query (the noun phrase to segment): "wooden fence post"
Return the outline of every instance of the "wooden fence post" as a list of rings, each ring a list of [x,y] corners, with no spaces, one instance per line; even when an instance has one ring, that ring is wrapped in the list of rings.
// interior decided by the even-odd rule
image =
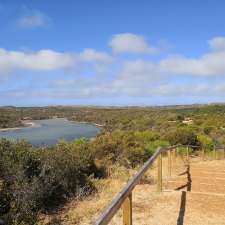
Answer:
[[[157,190],[158,192],[162,192],[162,153],[160,153],[158,157],[158,175],[157,186]]]
[[[125,200],[122,207],[123,209],[123,225],[132,225],[132,193],[130,193],[128,197]]]
[[[205,158],[205,155],[204,146],[202,149],[202,160],[206,159]]]
[[[172,170],[171,165],[171,152],[169,149],[167,153],[168,159],[168,174],[170,177],[172,173],[170,172],[172,171],[171,168]]]

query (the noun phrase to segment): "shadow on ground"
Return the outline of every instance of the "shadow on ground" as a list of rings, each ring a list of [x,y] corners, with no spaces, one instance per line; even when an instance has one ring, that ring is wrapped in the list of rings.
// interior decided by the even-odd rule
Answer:
[[[181,201],[180,206],[179,215],[177,221],[177,225],[183,225],[184,223],[184,219],[186,207],[186,205],[187,191],[190,191],[191,191],[191,185],[192,181],[190,171],[190,165],[187,165],[187,168],[185,172],[181,174],[180,175],[180,176],[183,175],[187,174],[187,182],[186,184],[179,187],[174,190],[181,190],[185,188],[188,188],[186,189],[188,190],[186,191],[182,191],[181,197]]]

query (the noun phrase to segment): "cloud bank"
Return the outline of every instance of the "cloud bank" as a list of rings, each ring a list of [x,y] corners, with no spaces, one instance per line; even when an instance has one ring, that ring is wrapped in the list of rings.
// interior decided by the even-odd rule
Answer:
[[[3,49],[0,49],[0,74],[13,71],[19,70],[48,71],[64,69],[69,69],[79,65],[80,64],[86,62],[110,63],[111,63],[113,58],[106,53],[97,51],[92,49],[86,49],[80,53],[55,52],[54,50],[46,49],[35,52],[11,51]]]
[[[216,37],[208,41],[209,44],[212,49],[217,50],[225,50],[225,37]]]
[[[128,33],[114,35],[110,41],[110,45],[112,53],[103,52],[92,49],[85,49],[81,52],[60,52],[49,49],[45,49],[35,52],[11,51],[4,49],[0,49],[0,75],[6,75],[10,72],[15,75],[19,70],[28,71],[40,71],[46,74],[45,86],[41,90],[17,89],[12,89],[1,94],[10,98],[25,98],[30,95],[26,92],[30,91],[32,98],[37,98],[43,95],[50,99],[65,99],[73,101],[79,99],[117,99],[119,103],[122,99],[138,99],[142,98],[154,103],[154,99],[160,99],[163,104],[171,102],[182,103],[182,99],[195,99],[197,100],[208,99],[210,95],[212,100],[216,100],[225,99],[225,37],[216,37],[208,41],[208,50],[206,53],[193,58],[178,54],[159,55],[153,61],[148,55],[160,51],[156,48],[150,46],[142,36]],[[48,80],[47,76],[50,71],[62,71],[60,79],[58,77],[54,79]],[[79,71],[68,75],[64,75],[63,70],[72,70],[79,67]],[[119,55],[120,53],[132,54],[132,59]]]

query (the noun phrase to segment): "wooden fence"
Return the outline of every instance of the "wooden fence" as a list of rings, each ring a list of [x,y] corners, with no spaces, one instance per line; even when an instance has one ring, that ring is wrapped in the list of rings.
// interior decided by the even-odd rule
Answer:
[[[156,160],[158,160],[157,165],[158,163],[157,180],[157,191],[160,192],[162,191],[162,157],[163,153],[167,153],[168,159],[168,173],[170,177],[172,173],[172,165],[174,162],[177,153],[176,150],[178,147],[182,147],[186,152],[184,153],[188,164],[190,160],[189,152],[190,154],[190,148],[200,147],[198,146],[191,146],[177,145],[173,146],[164,148],[158,148],[156,152],[148,160],[143,166],[138,173],[134,176],[117,196],[116,196],[108,207],[97,220],[93,225],[107,225],[120,208],[122,207],[123,215],[123,225],[132,225],[132,192],[135,187],[140,181],[143,176]],[[217,159],[217,152],[215,147],[213,153],[213,159]],[[206,154],[202,149],[201,154],[204,160]],[[225,159],[225,150],[223,148],[222,154]]]

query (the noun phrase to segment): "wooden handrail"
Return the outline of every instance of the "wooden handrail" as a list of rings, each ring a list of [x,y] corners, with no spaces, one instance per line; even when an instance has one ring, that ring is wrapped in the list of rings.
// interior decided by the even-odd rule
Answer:
[[[119,209],[126,199],[130,197],[134,188],[140,181],[142,177],[149,168],[151,166],[158,156],[164,152],[170,151],[178,147],[180,147],[183,145],[174,145],[176,146],[172,146],[163,148],[158,148],[151,158],[148,159],[141,169],[128,183],[122,190],[122,191],[118,193],[116,197],[113,199],[111,203],[108,207],[97,220],[94,224],[95,225],[105,225],[109,223],[112,218],[116,213]],[[132,223],[130,223],[126,225],[130,225]]]
[[[126,225],[132,225],[132,192],[135,187],[140,181],[142,177],[158,157],[158,182],[157,189],[160,193],[162,190],[162,153],[167,152],[168,152],[168,173],[170,177],[171,175],[172,161],[172,157],[171,150],[174,150],[179,147],[186,147],[186,159],[188,164],[189,162],[189,149],[192,148],[198,148],[201,146],[188,145],[184,145],[178,144],[180,145],[176,145],[162,148],[162,147],[158,148],[154,154],[149,158],[136,175],[132,178],[130,180],[124,188],[117,195],[112,201],[110,205],[108,207],[100,216],[94,224],[95,225],[107,225],[123,204],[123,224]],[[225,156],[225,149],[224,151],[224,158]]]

